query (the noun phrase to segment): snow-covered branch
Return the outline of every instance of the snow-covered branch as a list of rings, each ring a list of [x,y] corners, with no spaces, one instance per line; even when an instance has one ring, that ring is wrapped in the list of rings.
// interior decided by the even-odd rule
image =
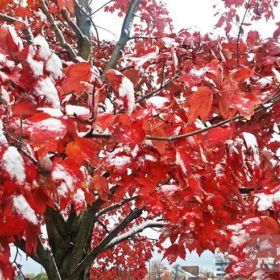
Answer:
[[[141,232],[147,228],[160,227],[162,227],[166,225],[166,222],[161,220],[162,219],[154,219],[152,220],[146,221],[143,223],[120,235],[111,240],[109,244],[104,248],[107,249],[108,249],[120,243],[121,242],[126,240],[132,237]]]

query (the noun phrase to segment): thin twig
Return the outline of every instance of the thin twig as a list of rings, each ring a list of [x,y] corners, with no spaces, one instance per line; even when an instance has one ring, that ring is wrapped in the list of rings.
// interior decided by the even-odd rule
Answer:
[[[91,13],[91,15],[93,15],[101,10],[106,6],[115,0],[109,0],[109,1],[105,3],[99,8]]]
[[[244,23],[247,13],[248,12],[250,7],[248,3],[246,3],[247,6],[244,14],[240,25],[239,28],[237,39],[236,48],[236,52],[237,66],[239,66],[240,65],[239,60],[239,47],[240,39],[242,32],[242,27]]]
[[[175,136],[165,137],[148,135],[146,136],[146,140],[168,141],[170,141],[169,142],[186,138],[200,134],[208,131],[215,128],[220,127],[226,124],[239,120],[246,120],[245,118],[240,115],[237,115],[237,116],[224,120],[205,128],[196,130],[188,133],[182,134]],[[276,103],[280,101],[280,93],[274,96],[274,97],[259,105],[255,110],[254,114],[268,109],[273,107]],[[110,133],[102,134],[95,133],[91,133],[88,137],[95,138],[101,138],[108,139],[112,138]]]
[[[175,80],[180,77],[178,76],[180,75],[178,75],[174,76],[175,77],[169,79],[165,84],[161,85],[158,89],[143,96],[137,100],[136,99],[136,103],[140,103],[141,102],[145,99],[147,99],[159,92],[165,88]]]

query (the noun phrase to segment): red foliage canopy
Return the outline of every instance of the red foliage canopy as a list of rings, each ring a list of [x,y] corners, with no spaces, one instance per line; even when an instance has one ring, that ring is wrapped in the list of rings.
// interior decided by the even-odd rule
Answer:
[[[165,7],[156,0],[142,0],[135,9],[141,20],[135,20],[133,35],[112,69],[104,71],[111,60],[114,47],[113,43],[91,38],[91,57],[87,60],[78,56],[79,38],[74,20],[77,3],[71,0],[32,0],[24,1],[2,0],[0,4],[0,240],[0,278],[13,279],[15,266],[9,262],[10,253],[9,245],[13,243],[39,262],[42,249],[47,254],[53,254],[59,270],[63,268],[63,259],[56,250],[50,217],[57,217],[68,233],[75,234],[78,226],[86,225],[85,217],[91,217],[90,241],[86,238],[86,255],[72,257],[72,274],[86,263],[92,264],[91,279],[112,279],[128,266],[127,279],[141,279],[146,273],[146,263],[155,247],[172,263],[178,257],[185,258],[187,249],[201,252],[218,248],[229,254],[231,262],[228,268],[228,276],[234,279],[239,276],[254,279],[280,279],[278,272],[256,267],[257,260],[247,253],[253,235],[280,235],[279,217],[280,195],[280,147],[279,142],[280,102],[280,48],[277,40],[280,32],[277,28],[273,38],[263,39],[256,30],[243,34],[246,20],[272,19],[277,1],[224,1],[224,13],[219,15],[217,26],[226,28],[227,36],[214,38],[185,30],[175,34]],[[114,0],[102,9],[108,12],[128,15],[134,1]],[[156,242],[149,240],[146,235],[137,235],[147,227],[163,227]],[[78,239],[71,239],[70,234],[63,235],[62,241],[74,251],[79,247]],[[237,39],[229,34],[234,19],[240,25]],[[43,237],[42,228],[47,225],[49,239]],[[166,249],[161,244],[168,239],[171,245]],[[62,16],[68,9],[68,21]],[[245,16],[241,19],[239,13],[245,11]]]

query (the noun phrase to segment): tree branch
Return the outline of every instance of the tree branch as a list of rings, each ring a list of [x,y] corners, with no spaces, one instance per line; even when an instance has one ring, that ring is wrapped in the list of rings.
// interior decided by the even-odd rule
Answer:
[[[141,209],[135,209],[114,229],[94,248],[93,248],[85,258],[72,270],[72,275],[73,275],[84,269],[86,267],[91,264],[98,254],[102,252],[111,241],[114,238],[122,231],[126,228],[126,226],[134,220],[141,216],[143,210]]]
[[[8,16],[2,13],[0,13],[0,19],[1,21],[5,21],[9,23],[13,23],[18,22],[23,24],[26,25],[24,21],[23,23],[23,21],[13,17]]]
[[[66,49],[71,58],[76,60],[77,58],[77,56],[74,50],[66,41],[63,35],[61,30],[60,30],[53,17],[49,12],[48,8],[45,2],[45,0],[40,0],[41,5],[41,9],[42,11],[46,16],[48,20],[51,24],[51,27],[55,33],[56,36],[61,46]]]
[[[100,7],[96,10],[91,13],[91,15],[93,15],[104,8],[106,6],[115,0],[109,0],[109,1],[105,3]]]
[[[155,220],[146,221],[143,223],[133,228],[127,232],[122,234],[115,238],[110,241],[108,245],[103,249],[106,250],[107,250],[124,241],[143,231],[144,229],[149,228],[158,227],[162,227],[166,225],[167,223],[158,219],[153,219]]]
[[[116,68],[115,67],[118,61],[121,56],[121,53],[129,39],[133,21],[135,11],[140,3],[141,0],[131,0],[129,6],[129,7],[124,19],[121,31],[121,34],[116,46],[113,51],[112,55],[107,65],[104,70],[104,74],[108,69]]]
[[[97,217],[99,217],[109,212],[126,204],[138,198],[138,196],[134,196],[129,198],[123,200],[123,201],[120,202],[103,209],[97,214]]]
[[[148,135],[146,136],[146,140],[166,141],[170,141],[169,142],[182,139],[197,135],[208,131],[215,128],[220,127],[224,125],[235,121],[242,120],[246,120],[245,118],[239,115],[236,116],[225,120],[224,120],[205,128],[196,130],[188,133],[182,134],[175,136],[165,137]],[[258,106],[255,110],[254,114],[268,109],[273,107],[274,105],[280,101],[280,93],[277,94],[277,95]],[[95,133],[92,133],[88,135],[88,137],[93,138],[101,138],[108,139],[112,138],[110,133],[102,134]]]
[[[247,2],[246,4],[247,6],[242,19],[241,24],[240,24],[237,38],[236,47],[236,55],[237,65],[238,67],[240,63],[239,62],[239,48],[240,38],[243,30],[242,27],[244,23],[246,16],[249,10],[250,6]]]
[[[165,83],[158,88],[158,89],[143,96],[137,100],[136,99],[136,103],[139,103],[146,99],[150,98],[151,97],[159,92],[165,88],[175,80],[180,77],[178,76],[180,75],[177,75],[172,78],[171,78]]]

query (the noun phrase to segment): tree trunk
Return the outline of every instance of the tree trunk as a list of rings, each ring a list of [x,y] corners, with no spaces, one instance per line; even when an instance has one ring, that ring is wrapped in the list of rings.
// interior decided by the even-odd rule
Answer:
[[[77,25],[79,28],[84,37],[82,37],[78,38],[78,45],[79,55],[86,60],[89,60],[91,55],[91,22],[90,18],[91,14],[91,10],[89,5],[88,0],[78,0],[78,6],[75,7],[75,12]]]

